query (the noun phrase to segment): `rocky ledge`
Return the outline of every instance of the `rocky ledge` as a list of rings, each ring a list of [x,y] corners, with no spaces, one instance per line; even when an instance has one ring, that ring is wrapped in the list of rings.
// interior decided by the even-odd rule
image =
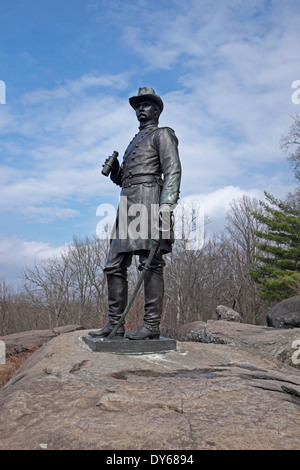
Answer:
[[[278,347],[278,336],[268,336],[269,330],[256,330],[247,325],[217,321],[205,324],[205,342],[177,342],[177,351],[161,354],[119,355],[111,353],[93,353],[81,339],[88,331],[75,331],[59,335],[48,341],[29,357],[13,377],[0,391],[0,449],[28,449],[70,450],[74,449],[125,450],[196,450],[213,449],[236,450],[295,450],[300,448],[300,371],[279,359],[284,340]],[[300,339],[300,330],[295,329],[293,338],[286,338],[286,343]],[[192,335],[196,332],[196,328],[189,330]],[[290,334],[290,329],[279,334]],[[277,330],[271,329],[270,333],[275,334]]]
[[[287,329],[277,328],[233,322],[208,320],[207,322],[194,322],[180,326],[176,332],[176,336],[183,341],[189,341],[218,344],[227,344],[257,351],[274,359],[278,359],[284,363],[300,370],[300,328],[293,328]]]

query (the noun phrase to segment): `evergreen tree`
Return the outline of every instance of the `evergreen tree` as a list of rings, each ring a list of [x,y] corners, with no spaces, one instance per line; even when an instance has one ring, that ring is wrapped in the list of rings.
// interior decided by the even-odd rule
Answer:
[[[250,273],[258,284],[258,292],[261,297],[268,299],[281,300],[296,294],[300,292],[300,213],[299,209],[277,199],[266,192],[265,193],[268,202],[261,202],[262,212],[253,212],[254,217],[263,224],[263,229],[253,231],[257,237],[257,241],[255,244],[257,248],[256,257],[256,261],[252,266]]]

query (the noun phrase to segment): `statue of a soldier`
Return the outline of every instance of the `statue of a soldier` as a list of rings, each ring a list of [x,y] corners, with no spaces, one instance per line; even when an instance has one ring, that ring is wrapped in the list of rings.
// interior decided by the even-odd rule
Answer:
[[[121,196],[126,197],[127,217],[121,217],[119,207],[114,236],[111,240],[109,254],[104,270],[107,278],[109,311],[108,316],[108,322],[102,329],[88,333],[93,337],[104,338],[108,336],[117,324],[127,304],[127,269],[131,264],[133,255],[138,255],[141,271],[145,265],[152,245],[151,216],[154,207],[158,210],[159,216],[163,216],[164,220],[171,220],[171,213],[178,200],[181,176],[181,166],[178,153],[178,140],[173,130],[167,127],[158,127],[159,118],[164,106],[162,100],[151,87],[139,88],[138,95],[129,99],[130,105],[135,109],[137,118],[140,124],[139,131],[130,143],[125,152],[122,166],[116,158],[111,173],[111,178],[114,183],[122,187]],[[171,229],[169,238],[161,237],[159,246],[149,267],[145,274],[144,283],[144,321],[142,327],[135,332],[127,333],[126,337],[133,340],[159,338],[160,332],[159,328],[162,312],[164,291],[163,270],[165,263],[162,255],[172,250],[172,242]],[[130,207],[135,204],[142,204],[146,207],[149,224],[149,231],[146,237],[131,238],[127,229],[132,219],[130,215]],[[124,321],[116,331],[116,337],[123,337],[125,333]],[[124,227],[127,235],[121,237],[120,232],[124,233]],[[127,227],[121,226],[125,219]]]

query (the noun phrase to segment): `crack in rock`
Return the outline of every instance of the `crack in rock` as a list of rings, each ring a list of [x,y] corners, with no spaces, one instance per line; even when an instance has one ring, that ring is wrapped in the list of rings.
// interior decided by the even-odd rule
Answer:
[[[166,379],[174,377],[175,378],[185,378],[194,379],[203,378],[212,379],[220,376],[216,373],[214,368],[206,368],[200,369],[196,368],[194,369],[181,369],[170,372],[159,372],[152,370],[143,369],[122,371],[116,373],[110,374],[115,378],[126,380],[129,375],[136,376],[145,377],[166,378]]]
[[[83,360],[79,362],[73,365],[74,366],[70,369],[69,373],[74,373],[79,371],[86,363],[91,362],[88,360]]]

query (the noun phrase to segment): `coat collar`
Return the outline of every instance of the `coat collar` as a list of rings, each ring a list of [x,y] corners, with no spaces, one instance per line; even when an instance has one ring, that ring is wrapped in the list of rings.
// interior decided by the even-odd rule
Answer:
[[[151,120],[146,123],[139,126],[139,129],[140,131],[145,130],[151,130],[153,128],[157,128],[158,126],[158,125],[157,121],[153,120]]]

